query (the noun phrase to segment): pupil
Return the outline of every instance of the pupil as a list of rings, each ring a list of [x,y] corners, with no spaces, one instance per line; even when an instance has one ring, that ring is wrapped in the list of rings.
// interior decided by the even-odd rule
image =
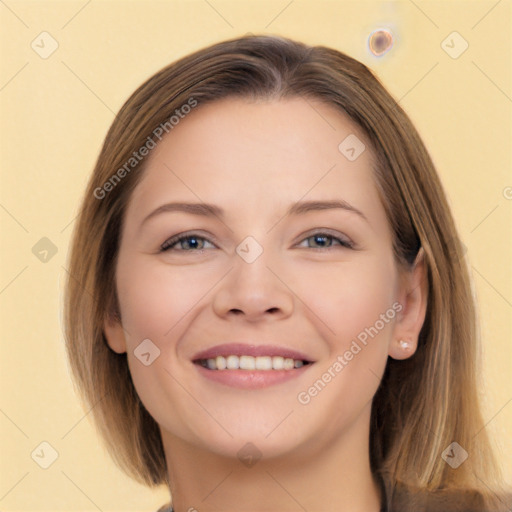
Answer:
[[[195,247],[196,247],[197,242],[197,238],[193,237],[191,237],[186,241],[189,245],[189,246],[191,245]]]
[[[315,235],[315,243],[318,243],[318,240],[320,240],[320,245],[325,245],[326,236]],[[322,239],[324,242],[325,243],[322,243]]]

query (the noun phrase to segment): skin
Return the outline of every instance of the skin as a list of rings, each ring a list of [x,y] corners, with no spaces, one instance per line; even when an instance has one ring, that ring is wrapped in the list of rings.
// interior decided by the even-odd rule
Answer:
[[[372,174],[373,155],[369,147],[354,161],[349,161],[337,148],[350,133],[365,141],[357,126],[329,105],[299,98],[258,102],[231,98],[198,107],[177,125],[149,156],[143,178],[134,191],[126,211],[116,275],[122,323],[106,318],[104,329],[110,348],[119,353],[127,352],[130,371],[141,400],[160,426],[176,512],[196,509],[202,511],[327,511],[376,512],[380,510],[380,490],[370,471],[368,445],[371,404],[389,356],[401,360],[413,355],[426,310],[425,266],[421,251],[412,270],[399,269],[393,255],[391,231]],[[221,343],[252,340],[257,344],[276,344],[300,350],[316,362],[298,377],[264,389],[240,390],[202,377],[191,360],[197,352]],[[297,401],[298,394],[309,389],[337,360],[364,329],[373,325],[397,302],[402,308],[307,405]],[[225,217],[204,217],[181,212],[165,212],[142,221],[160,205],[171,202],[213,203],[225,209]],[[342,199],[362,212],[366,218],[344,209],[327,209],[286,217],[287,207],[297,201]],[[160,349],[160,356],[149,366],[142,365],[133,352],[148,337]],[[235,250],[247,236],[252,236],[264,251],[253,263],[247,263]],[[190,230],[205,238],[178,242],[171,251],[160,252],[161,245],[173,236]],[[253,456],[263,455],[249,468],[236,454],[250,441]],[[333,238],[311,237],[328,229],[327,235],[353,241],[354,248],[345,248]],[[398,340],[410,340],[411,348],[405,351]]]

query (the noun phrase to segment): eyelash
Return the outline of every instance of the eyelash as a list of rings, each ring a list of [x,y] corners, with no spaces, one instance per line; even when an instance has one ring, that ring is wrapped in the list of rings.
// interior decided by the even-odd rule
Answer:
[[[182,252],[198,252],[202,253],[205,249],[190,250],[186,249],[172,249],[173,246],[184,240],[192,239],[192,238],[205,241],[212,243],[207,238],[203,237],[196,233],[185,233],[174,236],[163,243],[160,249],[160,252],[165,252],[171,250]],[[311,234],[302,240],[303,241],[313,237],[321,236],[337,241],[342,248],[350,249],[354,249],[354,243],[348,240],[343,239],[323,231],[319,231]],[[333,250],[335,246],[328,247],[314,247],[310,248],[323,251],[328,251]]]

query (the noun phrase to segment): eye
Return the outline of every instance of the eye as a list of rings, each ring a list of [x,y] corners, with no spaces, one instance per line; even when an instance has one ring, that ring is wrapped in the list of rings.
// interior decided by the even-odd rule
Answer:
[[[169,250],[179,251],[196,252],[201,252],[204,248],[204,243],[211,243],[211,242],[195,233],[182,233],[184,234],[177,235],[169,239],[163,243],[160,249],[162,253]]]
[[[310,247],[308,248],[319,249],[325,249],[330,250],[336,245],[350,249],[354,248],[354,243],[347,238],[335,236],[330,234],[326,232],[317,232],[304,239],[304,241],[312,240],[316,246]]]
[[[205,248],[205,244],[210,244],[214,247],[216,246],[206,238],[196,233],[183,233],[170,238],[163,243],[160,249],[161,252],[170,251],[197,252],[202,252]],[[314,249],[324,249],[329,250],[333,249],[336,245],[350,249],[354,248],[354,243],[347,238],[332,235],[326,232],[317,232],[302,240],[305,241],[312,240],[316,246],[308,247]]]

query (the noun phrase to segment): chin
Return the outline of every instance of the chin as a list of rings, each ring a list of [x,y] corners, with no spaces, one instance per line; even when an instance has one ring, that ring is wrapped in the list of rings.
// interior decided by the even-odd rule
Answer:
[[[267,461],[274,460],[299,454],[301,445],[298,439],[290,439],[290,435],[284,435],[266,438],[260,434],[249,430],[242,433],[238,433],[228,440],[211,439],[204,447],[217,455],[228,458],[237,460],[250,467],[258,461]]]
[[[261,416],[235,415],[231,417],[225,416],[221,420],[222,427],[212,419],[206,421],[202,418],[189,419],[177,429],[175,425],[169,425],[167,431],[171,433],[172,437],[184,440],[188,444],[192,445],[197,449],[230,459],[237,459],[244,464],[246,460],[263,460],[274,459],[300,453],[308,443],[308,437],[314,438],[313,432],[309,437],[303,421],[298,425],[289,424],[285,426],[283,420],[284,416],[280,410],[280,414],[273,415],[262,418]],[[267,424],[272,426],[267,428]]]

